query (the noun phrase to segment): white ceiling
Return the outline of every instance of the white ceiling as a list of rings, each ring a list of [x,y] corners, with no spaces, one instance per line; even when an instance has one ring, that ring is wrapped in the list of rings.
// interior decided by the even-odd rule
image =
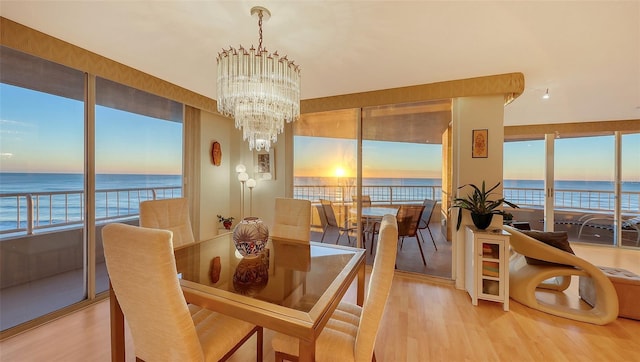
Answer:
[[[221,48],[258,45],[258,20],[250,15],[250,7],[257,5],[268,7],[273,16],[263,24],[263,45],[295,61],[302,69],[302,99],[522,71],[525,77],[525,93],[505,108],[505,125],[512,125],[632,119],[640,119],[640,1],[301,1],[86,1],[13,1],[1,0],[0,15],[12,20],[204,95],[215,99],[216,57]],[[547,87],[551,96],[547,101],[541,98]]]

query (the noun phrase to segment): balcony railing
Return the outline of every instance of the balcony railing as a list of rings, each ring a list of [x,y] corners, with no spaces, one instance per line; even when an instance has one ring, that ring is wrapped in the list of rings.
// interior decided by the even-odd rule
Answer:
[[[556,189],[554,193],[554,207],[560,209],[581,210],[613,212],[615,203],[615,195],[613,191],[573,190],[567,189]],[[516,204],[521,207],[525,206],[534,207],[544,207],[545,193],[544,189],[528,188],[504,188],[503,192],[505,199]],[[640,192],[622,192],[620,198],[622,213],[635,214],[640,213]]]
[[[362,195],[369,195],[373,204],[397,204],[421,202],[425,199],[433,199],[440,200],[442,195],[441,186],[362,186]],[[320,199],[324,199],[336,202],[350,202],[356,195],[356,191],[355,187],[348,187],[333,185],[308,185],[303,186],[297,185],[294,188],[294,198],[310,200],[313,203],[318,203]]]
[[[53,192],[16,193],[0,194],[1,217],[0,234],[21,233],[32,234],[35,230],[39,230],[76,225],[80,225],[84,222],[85,206],[84,191],[57,191]],[[181,197],[182,191],[179,186],[164,187],[96,190],[96,221],[101,222],[111,220],[139,217],[139,203],[146,200]],[[441,201],[442,193],[440,186],[363,186],[361,194],[370,196],[373,204],[397,204],[422,202],[425,198]],[[555,207],[561,209],[612,212],[614,207],[614,193],[609,191],[555,190]],[[320,199],[326,199],[336,202],[349,202],[356,193],[354,187],[344,187],[333,185],[316,185],[312,186],[294,186],[294,197],[309,200],[314,203],[318,203]],[[503,192],[506,199],[522,207],[543,207],[545,194],[543,189],[527,188],[505,188]],[[623,192],[621,196],[621,209],[624,214],[640,214],[640,192]]]
[[[76,225],[80,225],[84,222],[85,208],[85,196],[83,191],[56,191],[54,192],[10,193],[0,194],[0,207],[2,211],[0,229],[0,234],[19,233],[33,234],[34,230],[39,230]],[[183,194],[180,186],[172,187],[137,188],[121,189],[105,189],[96,191],[96,221],[100,222],[118,219],[133,218],[139,215],[139,203],[146,200],[179,197]]]

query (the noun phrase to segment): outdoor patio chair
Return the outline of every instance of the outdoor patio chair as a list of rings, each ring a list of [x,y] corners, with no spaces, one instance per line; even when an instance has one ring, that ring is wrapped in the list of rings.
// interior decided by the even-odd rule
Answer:
[[[612,216],[589,214],[581,218],[580,228],[578,232],[578,239],[582,236],[583,229],[586,227],[597,229],[612,231],[615,229],[614,220]],[[636,246],[640,245],[640,216],[636,216],[622,221],[622,232],[636,232]]]
[[[438,250],[436,245],[435,240],[429,226],[431,218],[437,202],[436,200],[426,199],[423,202],[424,209],[422,214],[418,228],[420,230],[428,229],[432,242],[434,246],[435,250]],[[424,242],[424,237],[423,240]]]
[[[357,229],[348,225],[344,226],[340,226],[337,221],[333,207],[333,204],[330,200],[320,199],[321,204],[327,223],[324,228],[322,237],[320,242],[323,242],[325,236],[328,231],[332,230],[337,231],[338,235],[336,239],[335,243],[338,244],[339,240],[342,235],[346,234],[350,245],[351,241],[349,233]]]

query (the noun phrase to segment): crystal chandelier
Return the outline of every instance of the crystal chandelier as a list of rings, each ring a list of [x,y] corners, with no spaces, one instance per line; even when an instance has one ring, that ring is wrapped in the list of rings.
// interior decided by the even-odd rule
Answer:
[[[257,15],[259,28],[259,45],[256,50],[253,46],[248,50],[242,47],[238,49],[231,47],[218,54],[217,61],[218,66],[217,89],[218,98],[217,103],[218,112],[224,115],[235,119],[235,127],[242,130],[244,140],[248,140],[250,150],[269,150],[272,142],[277,142],[277,135],[284,131],[284,122],[291,122],[297,120],[300,114],[300,68],[292,61],[288,60],[286,56],[282,57],[276,52],[272,54],[262,47],[262,20],[270,18],[270,13],[265,7],[252,7],[251,15]]]

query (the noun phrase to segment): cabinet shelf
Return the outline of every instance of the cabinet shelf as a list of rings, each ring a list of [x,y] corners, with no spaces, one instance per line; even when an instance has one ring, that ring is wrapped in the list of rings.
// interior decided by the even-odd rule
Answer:
[[[499,229],[487,231],[478,229],[467,225],[465,245],[465,287],[471,297],[473,305],[478,305],[478,299],[501,302],[505,311],[509,310],[509,289],[508,262],[509,238],[510,234]]]

